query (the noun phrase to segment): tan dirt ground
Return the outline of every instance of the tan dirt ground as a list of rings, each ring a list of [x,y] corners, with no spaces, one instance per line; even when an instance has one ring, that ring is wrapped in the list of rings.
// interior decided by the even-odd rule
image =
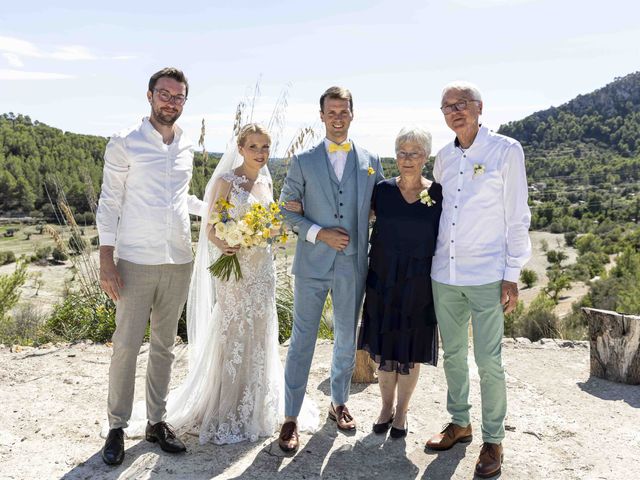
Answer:
[[[379,478],[410,479],[471,479],[481,443],[478,375],[470,351],[473,442],[441,453],[425,451],[424,442],[446,422],[446,386],[442,367],[423,367],[409,415],[409,433],[406,439],[396,440],[370,433],[379,405],[378,385],[353,385],[349,405],[359,424],[356,434],[337,433],[335,425],[323,417],[324,425],[315,435],[302,434],[302,446],[296,456],[287,456],[278,449],[275,435],[258,442],[224,446],[200,445],[195,435],[183,433],[189,452],[178,457],[163,453],[154,443],[128,440],[125,462],[119,467],[104,466],[99,453],[103,440],[98,436],[105,414],[110,348],[104,345],[81,343],[12,352],[6,347],[0,347],[0,473],[2,479],[223,479],[372,479]],[[540,343],[505,339],[503,353],[508,378],[509,411],[506,424],[504,479],[536,478],[565,480],[601,479],[632,480],[640,478],[640,387],[618,384],[590,377],[588,344],[545,340]],[[329,369],[332,344],[325,341],[318,344],[307,391],[323,411],[329,406]],[[146,344],[139,357],[136,399],[143,399],[144,369],[147,361]],[[172,382],[179,382],[186,370],[185,345],[180,345]],[[286,347],[280,349],[284,359]]]

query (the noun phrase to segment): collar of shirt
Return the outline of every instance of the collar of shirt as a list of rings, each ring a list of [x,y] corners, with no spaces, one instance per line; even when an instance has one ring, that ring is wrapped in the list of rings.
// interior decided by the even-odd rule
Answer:
[[[465,149],[463,149],[458,138],[455,138],[453,144],[453,149],[458,148],[466,152],[470,151],[472,148],[482,146],[485,142],[488,136],[489,129],[481,124],[479,128],[478,132],[471,146]]]
[[[162,136],[155,128],[151,122],[150,123],[149,117],[144,117],[142,121],[141,130],[146,137],[155,142],[159,142],[164,144]],[[171,144],[167,145],[168,146],[178,144],[182,136],[183,130],[176,124],[174,124],[174,138]]]

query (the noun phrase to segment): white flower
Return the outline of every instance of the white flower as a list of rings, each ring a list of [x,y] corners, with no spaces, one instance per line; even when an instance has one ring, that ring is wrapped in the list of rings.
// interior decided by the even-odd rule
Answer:
[[[485,167],[483,164],[479,164],[477,163],[473,165],[473,178],[476,178],[474,177],[479,176],[485,173]]]
[[[243,237],[241,232],[239,228],[235,227],[237,228],[230,229],[227,233],[225,240],[229,246],[234,247],[240,245]]]
[[[226,233],[227,231],[227,227],[225,223],[220,222],[216,224],[215,225],[215,229],[216,235],[217,237],[222,239]]]
[[[421,203],[426,205],[430,207],[431,206],[432,206],[437,202],[431,198],[428,192],[428,189],[424,189],[418,194]]]

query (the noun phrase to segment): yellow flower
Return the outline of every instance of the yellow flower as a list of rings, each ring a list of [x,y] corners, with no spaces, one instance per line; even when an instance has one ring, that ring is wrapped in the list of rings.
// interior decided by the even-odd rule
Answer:
[[[375,171],[370,165],[368,168],[368,175],[370,176],[374,174],[375,172]]]

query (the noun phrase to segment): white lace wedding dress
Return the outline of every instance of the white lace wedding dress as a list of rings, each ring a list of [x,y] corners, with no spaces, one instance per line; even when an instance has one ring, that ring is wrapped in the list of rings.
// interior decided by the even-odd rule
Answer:
[[[233,276],[227,281],[214,279],[216,302],[211,320],[216,325],[213,337],[218,355],[211,370],[211,380],[205,393],[208,398],[199,432],[201,442],[233,443],[245,440],[255,441],[258,437],[270,435],[277,430],[279,424],[283,389],[283,374],[278,348],[278,323],[275,300],[275,289],[276,277],[271,247],[240,248],[237,254],[243,277],[236,281]],[[220,177],[231,184],[228,200],[234,206],[230,211],[232,218],[238,218],[248,211],[253,203],[260,202],[266,207],[273,201],[267,177],[259,175],[250,192],[244,188],[248,182],[246,178],[236,176],[232,171]]]

